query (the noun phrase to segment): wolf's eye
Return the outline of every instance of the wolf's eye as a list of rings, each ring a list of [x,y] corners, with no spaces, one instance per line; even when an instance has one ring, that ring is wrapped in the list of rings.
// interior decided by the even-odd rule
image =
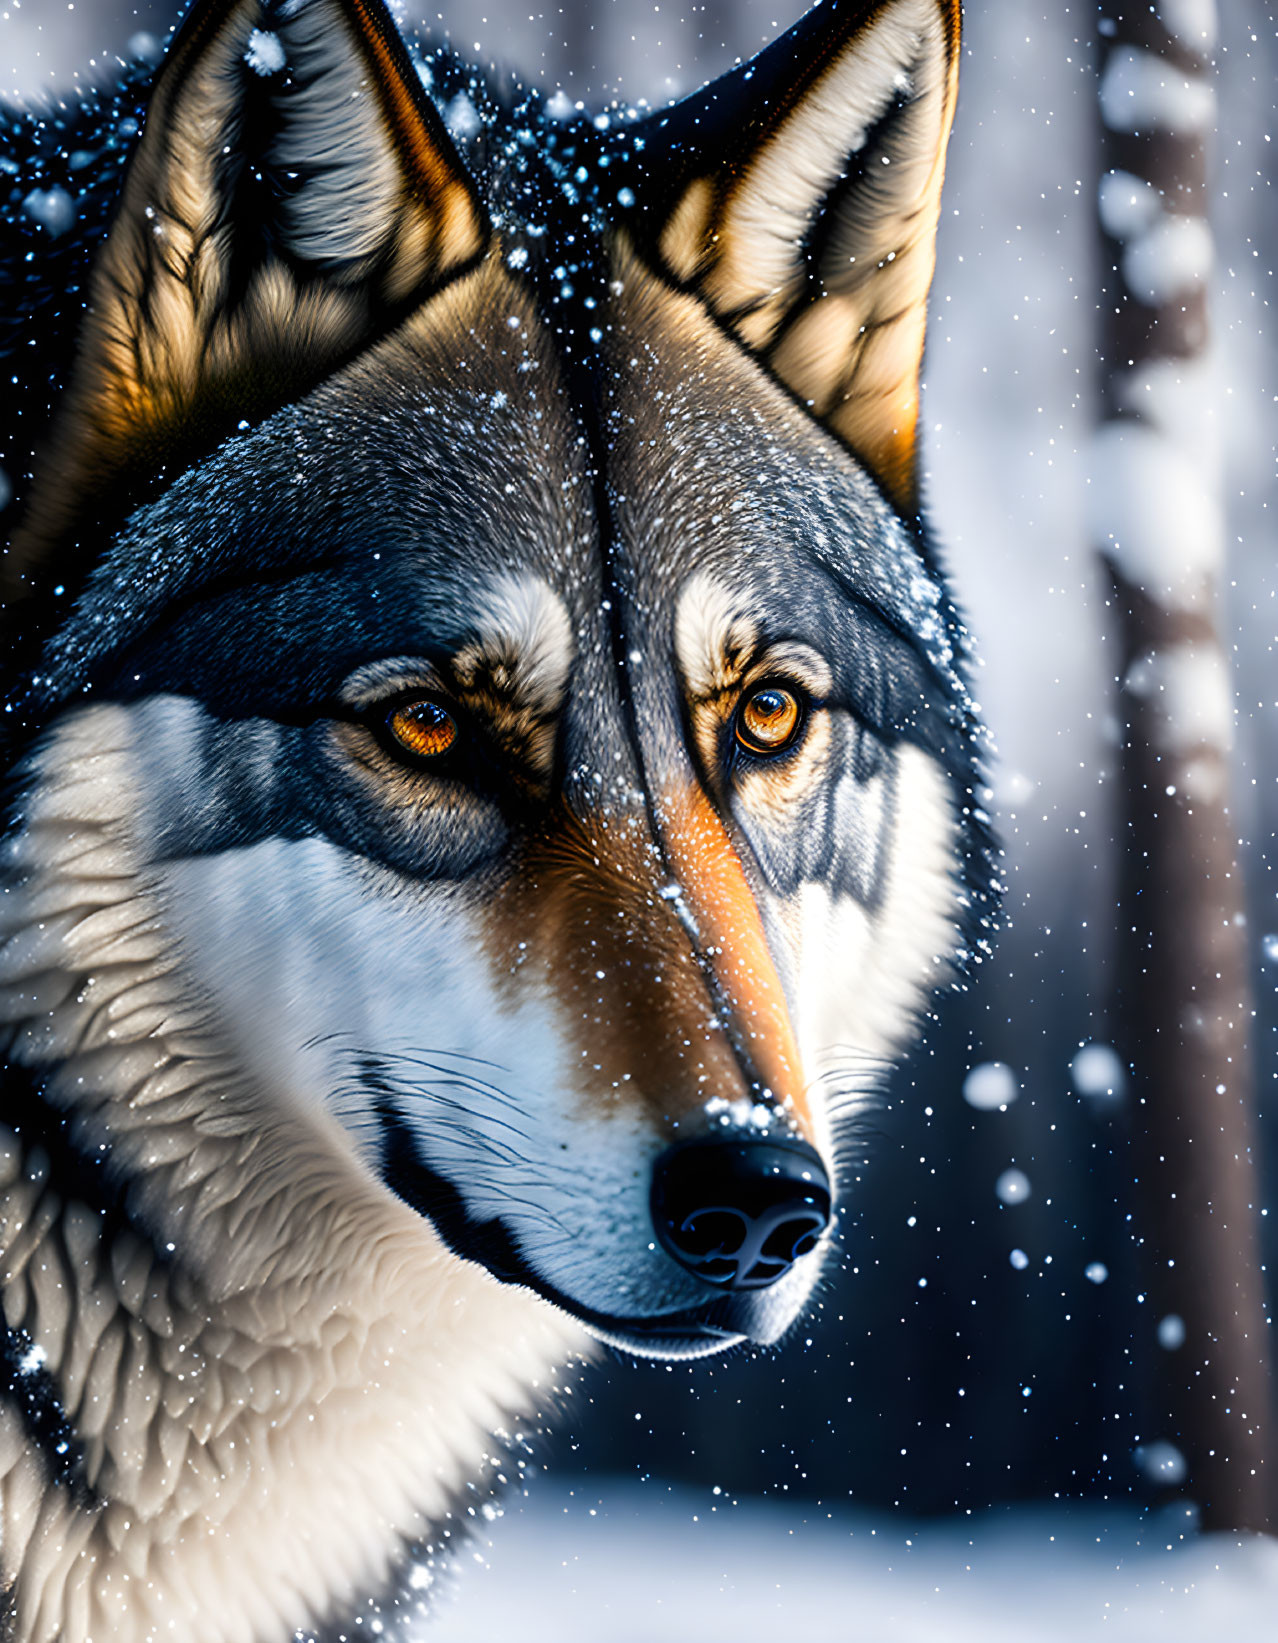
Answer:
[[[803,716],[799,700],[793,692],[781,686],[769,685],[755,691],[743,700],[737,713],[736,738],[742,748],[751,753],[765,755],[780,752],[793,742],[801,726]]]
[[[418,758],[433,759],[449,751],[459,738],[456,720],[438,701],[426,696],[399,702],[388,711],[385,723],[390,736],[400,749]]]

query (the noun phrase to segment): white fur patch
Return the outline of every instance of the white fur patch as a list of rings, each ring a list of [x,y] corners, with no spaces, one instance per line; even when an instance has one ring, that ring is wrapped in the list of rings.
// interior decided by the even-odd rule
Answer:
[[[836,896],[822,883],[804,883],[798,894],[795,1030],[804,1064],[825,1078],[834,1102],[841,1107],[874,1093],[886,1064],[904,1048],[932,991],[947,979],[956,945],[959,911],[956,851],[958,828],[947,778],[934,761],[919,749],[903,746],[896,751],[895,819],[881,897],[876,907],[866,907],[850,895]],[[814,1102],[822,1148],[830,1146],[827,1103]]]
[[[744,685],[751,675],[757,677],[775,671],[795,679],[814,697],[824,696],[832,688],[833,678],[826,660],[808,645],[792,641],[760,647],[758,626],[746,609],[750,596],[739,589],[733,591],[707,573],[695,573],[685,582],[676,611],[675,634],[676,657],[687,690],[693,701]]]
[[[496,670],[496,684],[525,706],[548,715],[560,707],[575,653],[570,621],[562,600],[542,578],[533,575],[508,573],[493,578],[476,599],[475,620],[482,636],[478,644],[459,653],[455,665],[460,677],[483,663]]]
[[[741,594],[730,594],[723,585],[702,572],[689,578],[680,596],[676,614],[675,637],[676,656],[690,695],[695,699],[721,690],[734,676],[725,666],[733,658],[750,656],[757,639],[757,625],[741,611]]]
[[[0,1133],[0,1293],[8,1320],[28,1330],[59,1385],[103,1511],[84,1514],[0,1428],[0,1494],[6,1563],[32,1643],[86,1633],[134,1643],[168,1629],[197,1643],[264,1638],[356,1603],[484,1462],[492,1433],[531,1405],[584,1335],[572,1320],[450,1255],[426,1220],[391,1198],[380,1181],[378,1094],[389,1091],[425,1162],[454,1185],[476,1221],[500,1219],[532,1267],[580,1304],[616,1316],[682,1308],[705,1298],[698,1285],[653,1248],[647,1193],[652,1162],[668,1138],[636,1102],[582,1103],[581,1037],[566,1020],[549,972],[497,974],[484,952],[481,912],[454,888],[412,884],[320,840],[271,840],[218,854],[156,859],[148,819],[168,814],[199,772],[203,717],[194,703],[158,697],[131,707],[92,707],[68,715],[34,761],[21,824],[6,846],[0,918],[0,1014],[13,1058],[45,1070],[49,1098],[65,1107],[75,1141],[133,1179],[129,1204],[151,1234],[107,1233],[96,1214],[61,1202],[39,1149]],[[901,754],[899,827],[882,906],[872,917],[811,887],[778,939],[797,940],[797,1027],[805,1057],[816,1068],[849,1045],[872,1057],[895,1049],[953,937],[952,822],[943,777],[922,754]],[[501,586],[483,607],[483,622],[518,633],[546,688],[562,688],[564,628],[533,589]],[[779,1334],[807,1299],[816,1265],[804,1262],[769,1292],[769,1313]],[[816,1101],[819,1141],[831,1127]]]
[[[7,1320],[28,1330],[55,1378],[84,1449],[87,1480],[107,1504],[89,1515],[45,1481],[39,1461],[0,1429],[3,1555],[25,1643],[89,1635],[130,1643],[171,1633],[197,1643],[275,1638],[377,1590],[408,1539],[426,1533],[463,1480],[481,1474],[492,1436],[554,1380],[550,1366],[584,1343],[579,1328],[540,1302],[451,1257],[426,1222],[390,1198],[357,1164],[333,1123],[246,1080],[210,998],[186,967],[137,823],[147,806],[135,740],[146,735],[147,710],[97,707],[70,716],[37,758],[20,828],[7,842],[0,919],[0,1001],[19,1059],[51,1070],[50,1097],[65,1104],[82,1148],[96,1135],[139,1182],[131,1202],[175,1253],[172,1262],[132,1232],[109,1236],[96,1214],[62,1204],[39,1148],[0,1133],[2,1296]]]

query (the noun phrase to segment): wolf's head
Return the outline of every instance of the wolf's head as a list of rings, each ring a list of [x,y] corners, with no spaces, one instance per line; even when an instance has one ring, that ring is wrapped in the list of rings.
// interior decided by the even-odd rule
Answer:
[[[75,373],[8,559],[8,598],[30,656],[10,709],[26,728],[11,834],[2,995],[12,1060],[35,1071],[80,1149],[131,1183],[220,1137],[270,1136],[231,1147],[245,1193],[286,1198],[299,1171],[324,1167],[411,1204],[459,1256],[539,1292],[613,1342],[659,1355],[779,1338],[814,1288],[839,1195],[838,1140],[974,929],[985,877],[960,629],[918,522],[915,433],[924,312],[958,59],[958,0],[829,0],[762,57],[669,111],[554,119],[537,95],[498,98],[444,56],[414,65],[378,0],[213,0],[197,8],[170,52],[103,252]],[[205,1174],[190,1162],[188,1191],[138,1192],[161,1227],[207,1263],[249,1260],[201,1222]]]

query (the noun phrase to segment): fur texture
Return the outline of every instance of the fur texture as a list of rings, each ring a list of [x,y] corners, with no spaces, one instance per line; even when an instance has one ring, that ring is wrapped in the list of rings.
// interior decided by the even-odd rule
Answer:
[[[127,76],[114,107],[53,121],[64,161],[99,144],[86,226],[132,147],[105,247],[57,245],[20,172],[54,160],[34,121],[12,123],[18,177],[0,238],[10,296],[33,269],[91,297],[73,349],[74,303],[47,329],[2,436],[15,483],[7,573],[9,798],[0,889],[0,1021],[6,1064],[0,1155],[0,1506],[11,1634],[22,1643],[181,1636],[195,1643],[266,1643],[411,1614],[475,1493],[499,1485],[561,1371],[600,1341],[659,1358],[779,1341],[801,1315],[831,1248],[840,1128],[863,1110],[936,989],[951,984],[984,936],[993,874],[975,794],[980,732],[964,680],[964,634],[916,512],[914,430],[922,320],[957,65],[957,6],[942,0],[828,1],[766,54],[674,110],[557,123],[532,93],[499,93],[442,53],[409,55],[377,0],[205,0],[161,67],[140,140],[127,134],[141,82]]]

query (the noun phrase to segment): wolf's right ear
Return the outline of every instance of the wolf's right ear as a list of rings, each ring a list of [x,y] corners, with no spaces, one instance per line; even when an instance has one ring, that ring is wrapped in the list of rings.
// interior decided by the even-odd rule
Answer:
[[[179,467],[207,450],[243,419],[256,419],[309,389],[400,319],[425,293],[481,255],[490,232],[484,208],[381,0],[204,0],[186,20],[160,73],[112,228],[94,269],[86,324],[66,403],[5,567],[9,593],[15,596],[70,545],[106,493],[130,497],[131,482]]]
[[[822,0],[787,34],[755,58],[681,103],[635,126],[638,208],[629,219],[640,248],[671,278],[689,290],[865,463],[897,506],[915,509],[918,384],[946,148],[955,107],[960,37],[960,0]]]

